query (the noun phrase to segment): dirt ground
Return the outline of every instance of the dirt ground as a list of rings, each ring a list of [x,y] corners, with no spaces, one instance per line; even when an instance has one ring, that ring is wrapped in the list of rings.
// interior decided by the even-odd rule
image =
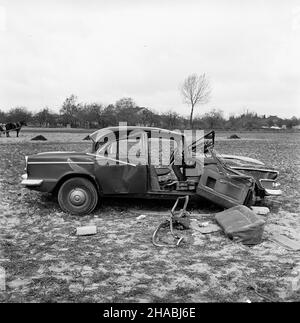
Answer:
[[[262,244],[250,247],[231,241],[221,232],[204,235],[192,230],[182,232],[186,238],[184,244],[177,248],[157,248],[152,245],[151,236],[155,228],[166,217],[151,215],[137,221],[138,215],[151,211],[168,211],[174,202],[105,199],[93,214],[83,217],[72,216],[61,212],[56,200],[50,195],[30,191],[21,187],[19,178],[24,172],[25,163],[24,156],[43,151],[68,150],[84,150],[90,144],[82,140],[86,133],[69,133],[59,134],[55,132],[35,133],[26,131],[20,134],[20,139],[0,137],[0,265],[5,271],[5,290],[0,291],[0,302],[227,302],[300,301],[300,253],[288,250],[269,239],[271,232],[277,231],[300,242],[299,197],[299,167],[300,133],[281,134],[267,133],[237,133],[243,139],[227,140],[228,134],[220,133],[217,139],[216,149],[222,153],[244,155],[262,160],[280,171],[280,180],[284,196],[268,200],[265,205],[272,211],[265,217],[266,224]],[[213,221],[213,213],[220,210],[209,203],[194,201],[189,206],[189,212],[205,214],[200,221]],[[91,236],[77,236],[72,233],[76,227],[90,224],[98,225],[98,234]],[[29,140],[37,134],[41,134],[49,139],[45,142],[33,142]]]

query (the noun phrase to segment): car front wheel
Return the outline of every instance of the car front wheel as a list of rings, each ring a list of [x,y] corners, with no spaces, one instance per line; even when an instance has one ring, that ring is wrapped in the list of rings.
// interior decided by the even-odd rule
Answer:
[[[95,208],[97,204],[98,200],[98,195],[97,191],[95,187],[91,181],[85,178],[76,177],[67,180],[62,184],[58,192],[58,201],[60,206],[62,210],[68,213],[76,215],[83,215],[91,213]]]

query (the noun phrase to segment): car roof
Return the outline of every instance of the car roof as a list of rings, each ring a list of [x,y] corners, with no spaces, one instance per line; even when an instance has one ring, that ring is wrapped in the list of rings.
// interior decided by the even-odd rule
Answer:
[[[119,131],[123,131],[127,130],[128,131],[126,132],[135,130],[136,131],[140,130],[142,132],[157,132],[162,135],[183,136],[182,132],[173,131],[161,128],[155,127],[135,126],[111,126],[113,127],[108,127],[100,129],[94,132],[90,135],[89,136],[92,140],[96,141],[106,135],[107,135],[107,133],[111,132],[115,133]]]

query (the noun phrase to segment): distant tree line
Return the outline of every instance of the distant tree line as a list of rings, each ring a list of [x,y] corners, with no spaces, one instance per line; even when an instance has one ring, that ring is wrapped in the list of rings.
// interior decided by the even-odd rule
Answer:
[[[189,128],[191,123],[191,116],[183,116],[171,110],[163,113],[158,113],[149,108],[136,105],[132,98],[122,98],[113,104],[105,105],[98,103],[79,103],[75,95],[70,95],[63,103],[59,113],[55,113],[50,108],[46,107],[35,113],[30,111],[24,107],[19,107],[13,108],[7,112],[0,110],[0,123],[24,121],[30,126],[43,127],[64,127],[68,126],[74,128],[100,128],[117,125],[120,122],[125,122],[129,125],[147,126],[160,127],[170,129],[185,129]],[[285,119],[274,116],[259,115],[250,111],[239,115],[232,115],[228,118],[225,118],[222,110],[213,109],[202,115],[195,115],[193,119],[193,127],[197,129],[247,130],[253,130],[262,128],[281,127],[289,129],[300,124],[300,118],[293,117],[289,119]]]

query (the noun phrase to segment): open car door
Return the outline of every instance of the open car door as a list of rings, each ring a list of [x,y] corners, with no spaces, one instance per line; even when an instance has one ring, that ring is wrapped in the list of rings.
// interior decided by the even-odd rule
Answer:
[[[252,203],[254,186],[254,179],[250,176],[241,173],[228,167],[220,160],[212,149],[208,148],[209,156],[206,160],[204,167],[203,173],[198,184],[197,190],[197,194],[225,208],[227,208],[238,205],[248,205]]]

